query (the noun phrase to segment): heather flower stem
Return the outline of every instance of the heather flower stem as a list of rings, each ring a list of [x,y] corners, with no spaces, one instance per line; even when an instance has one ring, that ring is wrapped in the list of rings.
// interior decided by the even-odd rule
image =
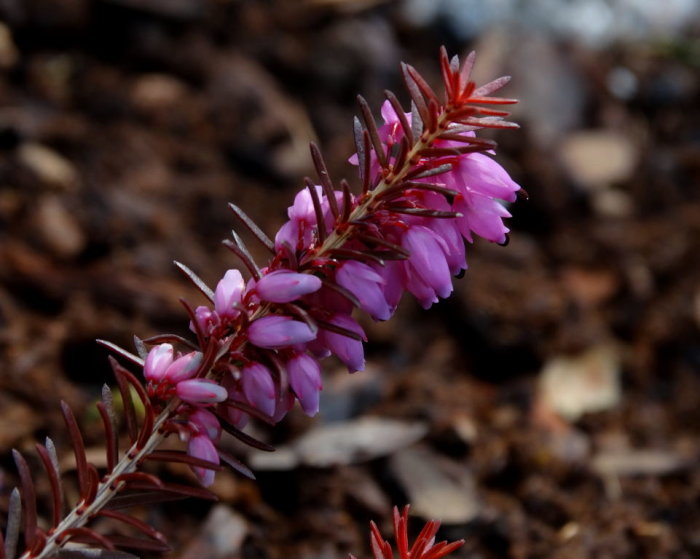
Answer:
[[[449,110],[445,110],[439,117],[435,131],[431,133],[422,135],[405,157],[403,166],[399,169],[392,169],[388,177],[384,177],[374,189],[367,193],[366,199],[361,202],[351,213],[348,219],[349,227],[342,232],[338,232],[337,228],[332,231],[318,249],[318,254],[321,255],[331,250],[341,247],[352,234],[352,222],[361,219],[372,211],[372,207],[379,195],[387,189],[401,182],[419,157],[419,153],[432,145],[435,141],[447,128],[451,120]]]
[[[176,398],[169,402],[160,414],[155,419],[152,432],[141,449],[136,449],[136,443],[128,450],[115,466],[113,470],[99,484],[94,500],[87,506],[81,501],[71,511],[54,529],[49,532],[45,546],[38,555],[32,555],[30,550],[26,552],[18,559],[45,559],[57,552],[64,545],[64,534],[69,530],[83,527],[116,496],[126,483],[118,479],[125,474],[135,472],[144,458],[156,449],[166,436],[165,432],[160,429],[172,416],[180,400]]]

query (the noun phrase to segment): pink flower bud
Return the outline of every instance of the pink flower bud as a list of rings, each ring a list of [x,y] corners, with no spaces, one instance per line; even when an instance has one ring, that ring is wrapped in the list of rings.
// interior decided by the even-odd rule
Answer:
[[[195,319],[197,327],[206,335],[209,335],[214,326],[219,321],[218,315],[206,306],[198,306],[195,310]],[[190,321],[190,331],[197,332],[195,325]]]
[[[173,363],[165,370],[164,378],[172,384],[177,384],[182,381],[191,378],[197,371],[202,362],[203,357],[201,352],[191,352],[171,362]]]
[[[161,381],[167,369],[173,361],[173,345],[166,343],[153,347],[149,352],[146,358],[144,366],[144,376],[148,381],[157,382]]]
[[[211,412],[203,408],[199,408],[189,416],[188,420],[196,429],[198,434],[206,435],[210,439],[215,442],[219,441],[221,434],[221,426],[217,417]]]
[[[241,379],[242,389],[246,399],[251,405],[258,409],[263,413],[271,417],[274,414],[276,402],[276,388],[270,372],[265,366],[259,363],[253,363],[241,369]]]
[[[176,393],[179,398],[189,403],[196,404],[211,404],[225,401],[228,396],[226,389],[212,381],[208,379],[192,379],[179,382],[176,386]]]
[[[286,363],[290,386],[296,395],[302,408],[307,415],[312,416],[318,413],[320,392],[322,385],[320,367],[318,361],[309,355],[301,352]]]
[[[187,452],[190,456],[218,464],[220,460],[217,450],[210,438],[205,435],[195,435],[189,440]],[[215,473],[213,470],[194,466],[192,469],[200,481],[203,486],[207,487],[213,484]]]
[[[245,287],[245,283],[241,274],[238,270],[233,269],[227,271],[222,279],[218,283],[215,291],[214,302],[215,310],[221,317],[234,318],[241,312],[235,308],[241,301],[241,297]]]
[[[252,344],[262,348],[271,349],[276,349],[308,342],[314,339],[316,335],[307,324],[294,320],[290,317],[277,315],[263,317],[252,322],[248,329],[248,336],[249,340]]]
[[[318,277],[308,274],[298,273],[286,270],[277,270],[263,276],[256,284],[255,289],[261,299],[269,302],[282,303],[291,302],[303,296],[314,292],[320,289],[321,285],[321,281]]]
[[[338,270],[336,277],[337,283],[356,296],[360,303],[362,309],[376,320],[386,320],[391,317],[392,311],[384,295],[383,288],[385,281],[372,267],[364,263],[348,260]]]
[[[414,292],[411,276],[415,276],[434,291],[437,296],[445,299],[453,291],[452,280],[445,254],[444,241],[431,230],[423,226],[413,226],[403,235],[402,244],[411,254],[406,264],[411,272],[408,276],[408,282],[406,286],[409,291]]]
[[[322,340],[328,349],[339,358],[342,362],[346,364],[350,372],[364,370],[365,363],[362,342],[353,338],[328,330],[323,330],[322,335]],[[359,324],[348,315],[336,314],[328,321],[331,323],[357,334],[366,340],[365,333]]]

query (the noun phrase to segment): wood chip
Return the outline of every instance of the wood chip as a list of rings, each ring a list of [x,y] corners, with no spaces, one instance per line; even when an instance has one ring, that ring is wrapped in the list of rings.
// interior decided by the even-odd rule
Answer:
[[[427,518],[439,518],[444,524],[464,524],[476,518],[479,513],[480,507],[472,474],[469,470],[438,455],[423,447],[414,447],[401,450],[390,459],[391,470],[405,489],[412,507],[412,513]]]
[[[414,443],[424,437],[427,432],[427,425],[421,422],[408,422],[384,418],[367,416],[354,420],[323,425],[313,428],[292,444],[278,449],[273,453],[251,453],[250,464],[254,470],[289,470],[300,464],[321,468],[362,462],[390,454]]]

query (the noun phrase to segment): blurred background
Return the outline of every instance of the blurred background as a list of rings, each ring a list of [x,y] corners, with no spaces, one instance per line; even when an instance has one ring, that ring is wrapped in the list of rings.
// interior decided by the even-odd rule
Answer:
[[[439,84],[438,46],[460,55],[477,50],[476,80],[482,83],[506,73],[514,77],[502,95],[520,98],[514,117],[522,129],[491,135],[500,143],[497,158],[530,195],[511,206],[512,240],[507,248],[481,242],[468,249],[469,269],[451,297],[426,313],[407,297],[394,320],[381,324],[364,323],[369,335],[367,370],[351,376],[329,361],[321,415],[311,420],[295,412],[272,431],[254,425],[251,431],[280,448],[262,457],[227,441],[257,471],[257,483],[225,471],[216,480],[220,503],[187,502],[141,511],[142,517],[167,534],[176,549],[169,557],[336,559],[352,553],[367,557],[367,521],[373,517],[387,531],[391,505],[411,502],[416,517],[443,519],[441,537],[468,540],[457,556],[475,558],[690,558],[700,556],[700,6],[699,0],[0,0],[0,455],[0,511],[16,479],[9,449],[28,450],[46,434],[65,443],[57,399],[64,398],[79,411],[96,461],[101,460],[99,421],[91,406],[110,375],[98,337],[131,347],[131,339],[165,331],[186,334],[187,320],[178,300],[201,301],[171,262],[183,261],[212,285],[237,261],[219,244],[235,223],[226,202],[235,201],[273,235],[304,176],[313,174],[307,143],[319,142],[334,176],[354,179],[351,124],[359,92],[378,110],[387,87],[405,101],[398,69],[400,59],[415,65],[435,87]],[[192,480],[188,471],[172,466],[161,474],[175,481]]]

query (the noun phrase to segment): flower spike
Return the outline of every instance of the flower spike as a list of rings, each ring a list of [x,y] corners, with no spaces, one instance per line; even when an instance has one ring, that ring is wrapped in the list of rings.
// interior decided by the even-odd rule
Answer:
[[[61,518],[64,496],[75,492],[63,492],[52,443],[36,447],[48,475],[53,507],[52,529],[45,532],[37,521],[35,491],[25,459],[15,452],[21,488],[10,496],[9,520],[0,559],[14,559],[20,530],[26,545],[21,559],[45,559],[58,553],[70,541],[110,550],[120,546],[159,551],[167,548],[160,533],[136,519],[116,511],[136,504],[190,496],[213,499],[213,494],[202,487],[170,484],[140,469],[145,461],[160,460],[188,464],[201,485],[210,486],[222,462],[252,478],[252,472],[219,447],[224,430],[253,448],[269,451],[274,448],[241,431],[252,417],[275,425],[297,402],[307,415],[317,414],[322,387],[321,360],[333,355],[352,372],[364,370],[366,334],[357,315],[362,311],[375,321],[390,319],[404,294],[411,293],[425,309],[453,291],[453,278],[467,269],[466,246],[477,236],[502,245],[508,237],[506,204],[514,202],[521,188],[493,158],[495,143],[476,135],[483,128],[513,128],[501,106],[515,101],[491,96],[509,81],[502,77],[478,88],[470,79],[474,53],[461,65],[443,49],[439,55],[444,92],[436,91],[411,65],[400,66],[412,104],[406,112],[394,94],[388,91],[377,123],[367,102],[358,96],[359,116],[353,120],[356,152],[349,161],[357,167],[359,187],[353,191],[348,180],[333,181],[317,145],[310,148],[320,185],[307,178],[286,214],[288,218],[272,240],[235,205],[229,206],[237,218],[272,254],[268,261],[258,265],[236,232],[222,243],[241,259],[248,275],[228,269],[212,291],[187,265],[175,264],[205,297],[205,304],[197,306],[181,300],[190,321],[191,340],[176,334],[160,334],[144,340],[135,338],[137,355],[107,342],[100,342],[140,372],[137,376],[113,358],[109,358],[119,388],[130,447],[121,451],[111,392],[107,388],[97,406],[105,431],[107,468],[99,471],[88,459],[77,420],[66,404],[61,405],[75,456],[79,499],[69,514]],[[464,543],[433,542],[440,523],[430,520],[410,547],[408,541],[408,507],[394,511],[394,530],[400,559],[440,559]],[[102,536],[90,524],[102,515],[130,526],[144,537]],[[375,559],[392,559],[392,548],[372,523],[371,542]],[[183,450],[161,450],[160,443],[174,433],[183,444]]]

